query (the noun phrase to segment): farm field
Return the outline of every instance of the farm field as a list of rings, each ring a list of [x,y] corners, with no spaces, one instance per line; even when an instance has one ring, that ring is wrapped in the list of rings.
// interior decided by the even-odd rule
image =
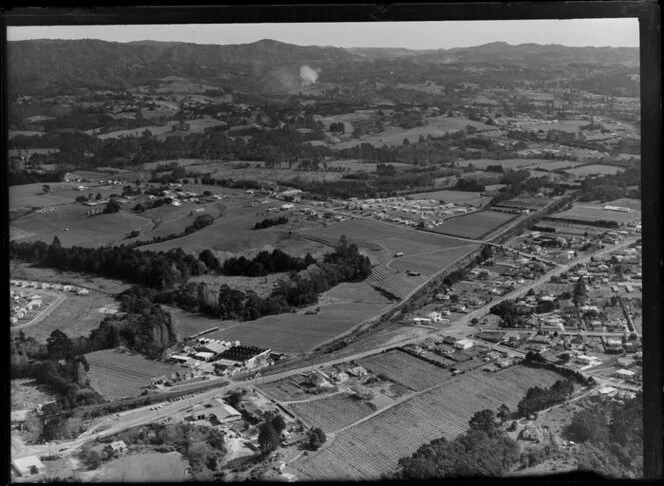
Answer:
[[[420,272],[424,275],[432,275],[444,268],[456,260],[477,249],[480,245],[466,244],[431,253],[421,254],[413,256],[406,256],[394,259],[387,265],[391,268],[404,272],[412,271]]]
[[[349,425],[374,412],[375,408],[371,406],[370,402],[357,398],[355,394],[351,393],[342,393],[333,395],[329,397],[298,403],[289,404],[290,408],[307,423],[313,426],[320,427],[327,432],[333,432],[341,428]]]
[[[565,219],[581,221],[596,221],[601,220],[614,221],[620,223],[637,220],[641,219],[641,212],[636,210],[628,212],[622,212],[603,209],[608,205],[615,205],[612,203],[585,203],[575,202],[571,209],[548,216],[547,219],[555,220],[558,219]]]
[[[536,210],[541,209],[551,202],[551,198],[547,198],[543,197],[539,198],[535,197],[527,197],[518,197],[504,201],[498,204],[498,206],[505,207],[524,209],[532,209]]]
[[[321,295],[320,302],[322,304],[328,301],[332,302],[337,301],[359,302],[372,303],[379,303],[390,304],[390,300],[365,282],[344,282],[331,289]]]
[[[133,230],[143,230],[151,228],[153,223],[149,219],[123,209],[113,214],[103,214],[87,217],[86,213],[90,208],[82,205],[69,204],[57,207],[54,211],[41,214],[34,212],[13,221],[10,226],[10,238],[32,241],[41,240],[49,245],[56,235],[64,247],[77,246],[94,247],[122,242],[126,234]]]
[[[386,375],[390,380],[407,387],[415,391],[420,391],[440,383],[450,378],[450,373],[433,365],[399,350],[393,350],[366,358],[358,361],[358,364],[375,373]]]
[[[504,170],[511,169],[516,170],[527,167],[531,168],[540,165],[544,165],[554,161],[543,159],[539,159],[518,158],[514,159],[472,159],[459,161],[459,167],[467,167],[471,166],[477,169],[484,170],[489,166],[495,166],[497,165],[502,166]]]
[[[173,311],[172,315],[175,321],[177,332],[183,337],[218,325],[221,329],[206,336],[211,338],[232,341],[238,340],[242,343],[271,349],[276,352],[293,353],[303,353],[347,331],[356,325],[381,311],[391,304],[381,303],[344,303],[321,305],[319,314],[293,313],[268,316],[252,321],[238,322],[207,318],[183,311]]]
[[[453,190],[442,190],[438,191],[413,194],[408,196],[413,199],[433,199],[447,203],[464,204],[478,207],[482,207],[490,201],[492,197],[482,196],[480,192],[459,191]]]
[[[398,460],[413,453],[423,444],[440,437],[450,439],[467,430],[470,417],[477,411],[487,408],[495,410],[503,403],[514,410],[530,386],[549,386],[562,377],[550,371],[516,366],[493,373],[479,371],[468,373],[452,379],[436,388],[409,399],[379,414],[356,426],[337,434],[334,442],[317,454],[296,461],[291,465],[303,474],[302,479],[323,480],[366,479],[378,477],[382,474],[392,472],[397,465]]]
[[[570,169],[564,171],[578,178],[584,178],[590,175],[604,175],[609,174],[613,175],[624,171],[624,167],[605,165],[597,164],[587,165],[588,166],[577,167]]]
[[[437,226],[434,230],[435,232],[450,235],[478,239],[492,232],[516,217],[515,214],[506,213],[495,211],[487,210],[456,218],[447,220],[441,225]]]
[[[91,291],[89,295],[81,296],[68,292],[62,292],[66,297],[65,301],[54,309],[50,314],[37,323],[20,329],[29,337],[33,337],[41,342],[45,342],[52,332],[57,329],[63,331],[71,338],[88,335],[91,330],[97,328],[103,319],[109,312],[117,309],[118,303],[112,296],[99,292]],[[18,328],[11,333],[18,333]]]
[[[88,375],[94,388],[105,398],[111,400],[126,397],[132,397],[140,394],[149,383],[151,378],[171,373],[182,369],[178,366],[150,360],[138,354],[120,350],[116,348],[89,353],[85,355],[90,367]]]
[[[163,482],[184,481],[187,476],[186,472],[188,465],[187,461],[178,453],[149,453],[147,454],[137,454],[116,459],[104,465],[102,469],[94,475],[92,482],[124,482],[128,483],[151,482]]]
[[[537,164],[533,167],[550,171],[554,171],[576,167],[582,163],[578,162],[564,160],[546,160]]]

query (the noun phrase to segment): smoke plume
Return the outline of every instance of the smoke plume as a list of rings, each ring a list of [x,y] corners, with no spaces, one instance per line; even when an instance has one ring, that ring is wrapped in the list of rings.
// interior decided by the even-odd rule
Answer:
[[[304,86],[310,85],[316,83],[318,76],[318,71],[306,65],[302,65],[300,69],[300,75],[302,82]]]

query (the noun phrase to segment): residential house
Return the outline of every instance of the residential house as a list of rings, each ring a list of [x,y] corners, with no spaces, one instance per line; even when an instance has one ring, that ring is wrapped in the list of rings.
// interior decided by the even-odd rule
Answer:
[[[614,374],[614,376],[622,379],[627,380],[632,378],[635,376],[635,372],[630,370],[624,369],[618,369]]]
[[[105,447],[105,451],[109,452],[110,453],[121,454],[127,451],[127,446],[125,442],[121,440],[117,440],[119,441],[114,441],[110,443]]]
[[[348,369],[347,372],[349,375],[357,377],[361,377],[367,375],[367,370],[361,366],[357,365],[352,368]]]

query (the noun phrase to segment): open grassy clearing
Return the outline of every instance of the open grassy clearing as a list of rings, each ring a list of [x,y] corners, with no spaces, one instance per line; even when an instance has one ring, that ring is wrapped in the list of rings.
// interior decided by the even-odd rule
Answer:
[[[359,398],[354,393],[342,393],[318,400],[314,400],[300,403],[290,404],[289,407],[307,423],[313,426],[321,427],[325,432],[332,432],[341,428],[349,425],[375,411],[370,402]]]
[[[141,393],[149,383],[151,378],[169,374],[182,369],[178,366],[156,361],[149,360],[141,355],[120,350],[116,348],[89,353],[85,355],[90,367],[88,375],[94,388],[103,396],[110,400],[135,396]]]
[[[385,309],[390,304],[351,303],[346,302],[321,306],[319,314],[307,314],[303,312],[266,316],[253,321],[238,322],[207,318],[179,310],[171,311],[178,335],[185,336],[213,327],[220,327],[219,331],[211,333],[206,337],[231,341],[239,340],[244,344],[268,348],[276,352],[295,353],[305,352],[347,331],[356,325]]]
[[[334,442],[317,454],[296,461],[291,465],[304,474],[304,479],[312,478],[316,480],[371,479],[393,471],[401,457],[409,456],[423,444],[440,437],[451,439],[466,430],[468,421],[475,412],[487,408],[495,410],[503,403],[514,410],[530,386],[546,387],[554,383],[560,376],[550,371],[519,366],[512,367],[493,373],[478,371],[462,375],[452,379],[440,387],[405,401],[368,420],[337,435]]]
[[[221,202],[216,202],[212,203],[186,203],[181,206],[176,207],[169,205],[163,205],[157,208],[147,210],[140,215],[149,218],[155,223],[155,227],[151,230],[142,232],[136,239],[140,241],[148,241],[157,236],[162,237],[166,237],[172,234],[178,234],[184,231],[186,227],[191,225],[198,216],[205,214],[209,215],[216,219],[224,214],[225,205]]]
[[[360,245],[378,243],[390,252],[403,252],[407,257],[409,253],[417,253],[448,249],[459,246],[459,241],[439,235],[418,231],[398,226],[365,219],[354,219],[336,223],[331,223],[324,227],[302,232],[313,237],[327,241],[331,244],[335,244],[341,235],[345,235],[349,241]]]
[[[426,118],[423,126],[410,129],[406,129],[394,126],[386,126],[382,132],[369,135],[363,135],[359,138],[343,141],[334,145],[334,148],[341,149],[354,147],[362,143],[369,143],[377,147],[388,146],[397,146],[402,144],[404,139],[408,139],[410,143],[416,143],[421,136],[427,137],[429,134],[433,137],[439,137],[446,133],[455,132],[462,130],[469,125],[481,130],[496,130],[494,127],[460,117],[449,118],[444,116]]]
[[[58,329],[66,333],[69,337],[88,336],[89,332],[98,327],[103,318],[107,316],[110,311],[117,310],[118,302],[112,297],[103,293],[92,291],[89,295],[81,296],[67,292],[65,301],[39,322],[21,329],[27,337],[33,337],[41,342],[45,342],[48,337],[54,330]],[[12,330],[12,334],[18,333],[18,330]],[[43,295],[46,291],[37,291]]]
[[[474,238],[478,239],[492,232],[516,217],[516,214],[487,210],[460,217],[447,220],[441,225],[438,226],[433,230],[438,233],[469,238]]]
[[[164,125],[151,125],[133,129],[121,130],[106,133],[98,134],[96,138],[103,139],[129,137],[140,137],[142,133],[146,130],[150,131],[153,136],[155,136],[172,131],[172,124],[168,123]]]
[[[590,165],[579,167],[575,167],[564,171],[578,178],[582,178],[586,177],[590,175],[597,175],[599,176],[609,174],[613,175],[619,173],[626,171],[623,167],[597,164]]]
[[[37,407],[37,405],[45,403],[56,398],[45,385],[41,385],[35,380],[31,378],[11,379],[10,394],[11,410],[23,410],[27,409],[31,410]]]
[[[146,230],[152,227],[152,221],[145,217],[131,212],[124,209],[112,214],[103,214],[87,217],[86,213],[90,208],[80,205],[71,204],[62,206],[51,212],[41,214],[34,212],[12,222],[10,229],[14,228],[32,234],[28,236],[13,233],[17,236],[23,236],[22,240],[29,241],[41,240],[49,245],[56,235],[64,247],[76,246],[93,247],[116,244],[123,242],[126,234],[133,230]]]
[[[407,196],[412,199],[432,199],[447,203],[463,204],[480,207],[483,206],[491,200],[491,197],[486,196],[482,196],[480,192],[459,191],[453,190],[443,190],[439,191],[413,194]]]
[[[95,475],[92,481],[97,482],[119,482],[131,483],[154,482],[177,482],[186,480],[188,463],[179,453],[149,453],[128,456],[116,459],[106,464]]]
[[[615,205],[612,203],[585,203],[575,202],[572,208],[566,211],[556,213],[548,217],[548,219],[556,220],[557,219],[566,219],[582,221],[594,221],[601,220],[614,221],[622,223],[641,219],[641,212],[637,210],[633,210],[629,212],[624,212],[608,210],[603,208],[608,205]]]
[[[375,373],[386,375],[390,380],[407,387],[415,391],[419,391],[436,385],[444,381],[450,377],[450,373],[444,370],[399,350],[393,350],[366,358],[358,361],[358,364]]]
[[[172,248],[182,248],[185,252],[197,255],[205,249],[209,249],[222,261],[231,256],[242,255],[249,258],[262,251],[271,251],[278,248],[294,256],[304,256],[309,253],[316,257],[328,252],[330,248],[320,243],[308,240],[296,234],[289,234],[290,228],[296,228],[298,223],[279,225],[260,230],[252,230],[255,223],[267,218],[284,215],[290,219],[294,217],[289,213],[270,213],[252,217],[234,216],[227,214],[219,218],[213,224],[187,236],[155,244],[147,245],[141,248],[154,251],[166,251]]]

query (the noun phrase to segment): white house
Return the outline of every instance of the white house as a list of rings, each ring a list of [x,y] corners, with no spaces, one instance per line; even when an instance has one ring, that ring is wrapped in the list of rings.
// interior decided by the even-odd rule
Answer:
[[[456,341],[453,346],[457,349],[461,350],[465,350],[471,348],[474,344],[473,340],[467,339],[461,339],[457,341]]]
[[[633,371],[628,370],[624,369],[618,369],[614,374],[616,377],[624,379],[630,379],[635,376],[635,372]]]

